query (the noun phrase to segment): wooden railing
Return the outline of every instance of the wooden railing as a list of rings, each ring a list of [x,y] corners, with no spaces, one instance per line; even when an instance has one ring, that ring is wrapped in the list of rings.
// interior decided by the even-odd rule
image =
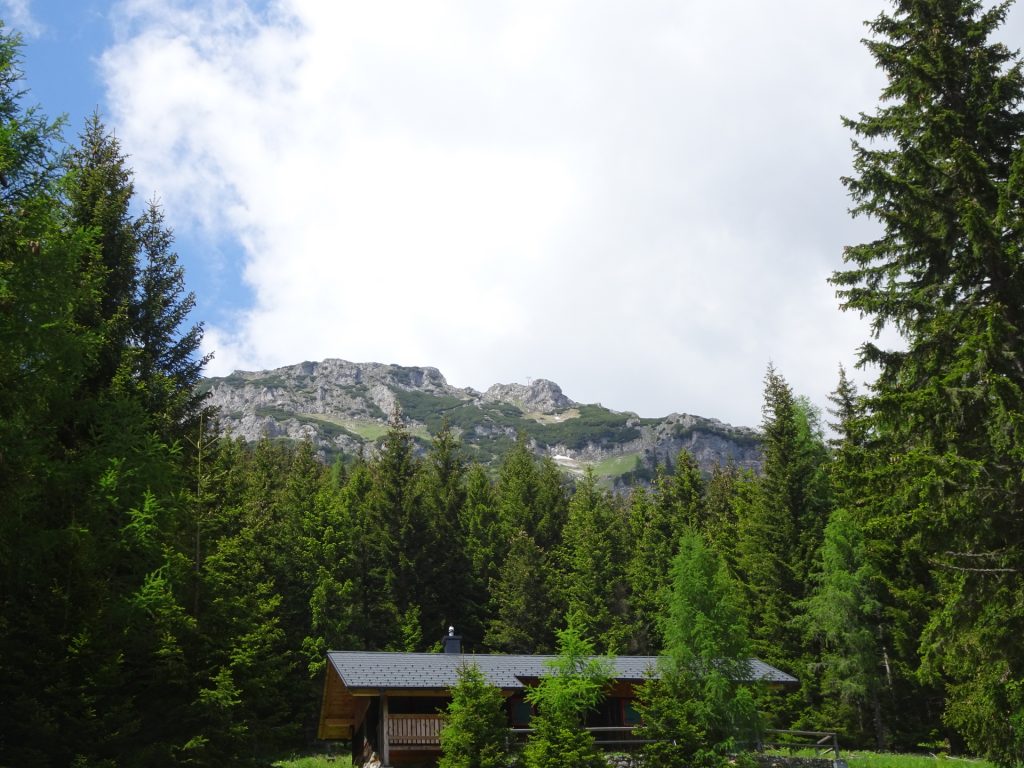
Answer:
[[[415,714],[390,714],[387,721],[388,725],[388,741],[392,749],[405,749],[425,747],[435,747],[440,745],[439,735],[443,724],[443,717],[439,715]]]
[[[388,719],[388,742],[391,749],[402,750],[439,748],[441,730],[445,719],[440,715],[418,714],[389,714]],[[755,746],[760,751],[766,749],[783,749],[787,750],[812,749],[820,756],[831,754],[832,760],[840,760],[840,755],[837,735],[833,732],[766,730],[762,741]],[[585,729],[594,733],[599,747],[630,750],[653,741],[637,737],[634,731],[636,726],[616,726],[612,727],[593,727]],[[513,728],[509,730],[512,741],[520,742],[534,732],[532,728]]]

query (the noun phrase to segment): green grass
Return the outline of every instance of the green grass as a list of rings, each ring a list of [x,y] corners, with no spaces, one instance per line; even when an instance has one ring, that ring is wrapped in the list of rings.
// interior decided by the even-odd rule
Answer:
[[[850,768],[995,768],[993,764],[983,759],[952,757],[943,755],[880,753],[875,752],[841,751],[841,755],[847,762]]]
[[[948,757],[944,755],[881,753],[872,752],[843,751],[841,755],[850,768],[995,768],[994,764],[981,759]],[[332,758],[325,756],[315,756],[297,757],[273,763],[276,768],[350,768],[351,762],[347,755],[340,754]],[[806,756],[814,756],[809,751]]]
[[[594,473],[599,477],[617,477],[629,472],[633,471],[637,468],[640,454],[636,453],[630,453],[625,455],[609,457],[593,466]]]
[[[573,408],[553,414],[549,414],[537,412],[523,413],[524,417],[543,425],[560,423],[572,419],[578,418],[581,412],[577,409]]]
[[[433,439],[432,433],[426,427],[418,426],[408,428],[409,433],[415,438],[418,438],[427,443],[432,443]]]
[[[333,757],[321,756],[314,756],[296,757],[286,760],[278,761],[272,764],[277,768],[350,768],[353,764],[347,755],[338,755]]]
[[[942,754],[873,752],[869,751],[844,750],[840,741],[840,755],[850,768],[996,768],[993,763],[980,758],[952,757]],[[831,757],[830,753],[821,753],[811,749],[790,750],[780,749],[770,751],[771,754],[804,757]]]
[[[387,424],[375,421],[343,419],[324,414],[304,414],[305,417],[323,423],[331,423],[365,440],[372,442],[384,436],[389,428]]]

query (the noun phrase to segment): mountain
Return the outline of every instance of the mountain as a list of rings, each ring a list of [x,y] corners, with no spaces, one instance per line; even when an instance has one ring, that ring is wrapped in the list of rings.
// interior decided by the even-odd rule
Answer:
[[[311,440],[325,460],[340,452],[354,454],[373,447],[387,431],[390,416],[397,411],[419,445],[425,447],[445,418],[460,436],[470,458],[495,467],[520,433],[524,433],[536,453],[549,456],[570,473],[579,473],[590,465],[598,476],[613,485],[651,478],[653,465],[674,461],[681,448],[689,450],[705,472],[730,461],[740,468],[761,469],[760,435],[751,429],[727,425],[718,420],[674,413],[662,418],[641,418],[634,413],[612,411],[598,404],[580,404],[568,398],[556,383],[540,378],[525,384],[495,384],[484,392],[450,386],[438,369],[329,359],[321,362],[307,362],[267,371],[237,371],[226,377],[203,379],[202,390],[210,392],[210,403],[219,407],[222,432],[253,442],[263,437],[274,439]]]

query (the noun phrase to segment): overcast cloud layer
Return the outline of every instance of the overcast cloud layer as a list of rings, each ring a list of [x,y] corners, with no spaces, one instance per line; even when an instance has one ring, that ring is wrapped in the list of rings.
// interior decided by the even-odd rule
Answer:
[[[117,44],[102,57],[112,124],[131,157],[140,189],[158,189],[173,224],[240,241],[253,304],[207,332],[213,375],[328,357],[437,366],[456,387],[550,377],[572,398],[653,416],[681,410],[750,426],[759,423],[762,377],[770,359],[797,390],[821,405],[865,334],[863,322],[840,312],[826,278],[841,262],[842,246],[868,236],[868,224],[850,221],[840,176],[849,170],[849,138],[838,117],[874,108],[881,79],[858,40],[884,0],[764,0],[639,2],[337,2],[282,0],[258,11],[239,0],[216,0],[196,6],[164,0],[133,0],[117,5]]]

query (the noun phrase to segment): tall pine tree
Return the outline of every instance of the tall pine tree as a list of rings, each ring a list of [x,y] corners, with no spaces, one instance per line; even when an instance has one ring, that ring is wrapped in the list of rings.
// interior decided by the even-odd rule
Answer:
[[[1019,610],[1024,589],[1024,480],[1018,468],[1024,463],[1024,268],[1024,115],[1021,111],[1024,83],[1019,56],[992,38],[1012,5],[1006,1],[986,8],[977,0],[896,0],[891,11],[872,20],[867,47],[887,79],[878,109],[845,122],[854,134],[854,174],[845,180],[856,213],[880,224],[879,237],[845,249],[846,268],[832,276],[845,308],[870,317],[875,337],[861,347],[860,364],[879,368],[868,399],[874,437],[873,508],[868,515],[868,536],[898,542],[902,567],[890,580],[891,589],[923,595],[913,600],[926,625],[920,638],[926,672],[947,681],[946,722],[965,736],[971,747],[1009,765],[1024,758],[1024,614]],[[901,334],[899,349],[884,349],[875,342],[885,327]]]

